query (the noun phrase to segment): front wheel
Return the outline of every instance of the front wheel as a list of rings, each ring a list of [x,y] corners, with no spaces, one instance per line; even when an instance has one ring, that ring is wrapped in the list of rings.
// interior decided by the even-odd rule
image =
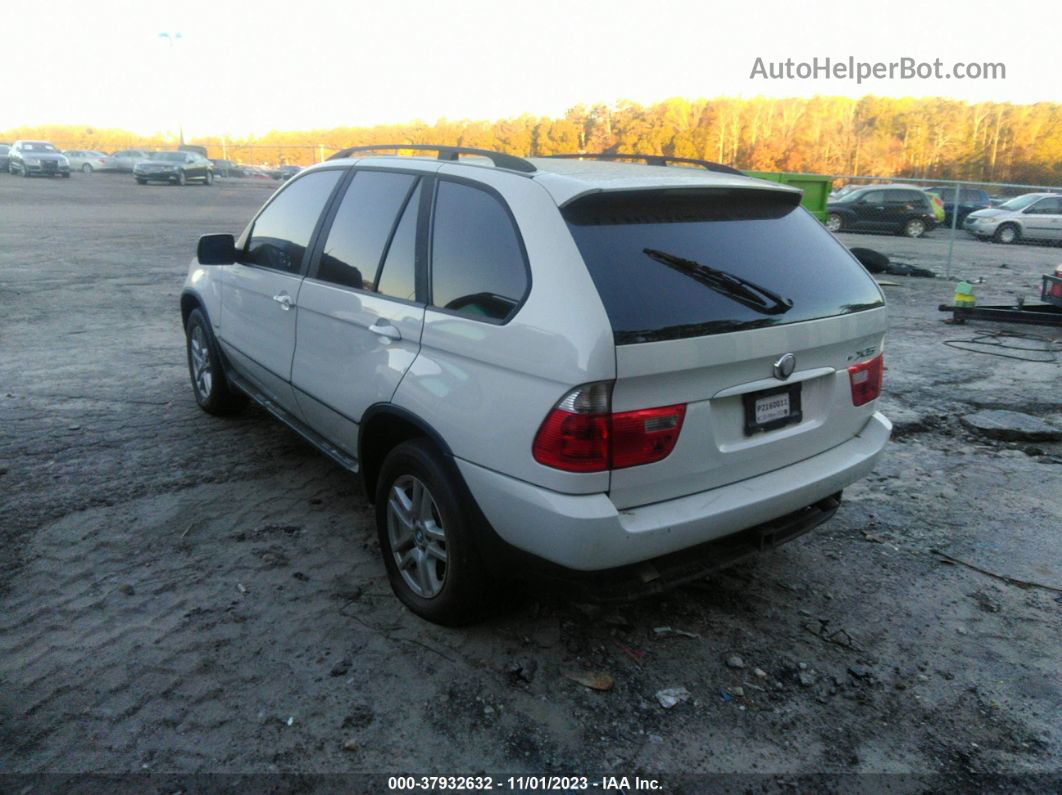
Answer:
[[[70,172],[62,172],[62,177],[65,178],[69,178],[70,176]]]
[[[923,220],[916,218],[912,218],[905,223],[902,231],[904,235],[910,238],[920,238],[926,231],[926,224]]]
[[[82,173],[87,174],[91,174],[94,170],[91,164],[85,163],[81,169]]]
[[[232,414],[242,408],[246,403],[246,396],[230,387],[226,378],[216,341],[203,313],[198,309],[194,309],[189,315],[186,325],[187,354],[189,370],[196,399],[201,408],[211,414],[220,415]]]
[[[993,238],[996,242],[1004,244],[1011,244],[1016,242],[1020,237],[1020,233],[1017,227],[1012,224],[1002,224],[995,232]]]
[[[142,178],[136,178],[136,182],[141,185],[145,185],[147,184],[147,180]]]
[[[176,177],[176,184],[180,186],[186,185],[187,179],[184,171],[179,171]]]
[[[213,183],[213,174],[211,171],[207,171],[204,177],[203,184],[208,186]]]
[[[826,220],[826,228],[831,232],[835,233],[839,231],[843,228],[843,220],[841,215],[837,213],[829,213]]]
[[[27,167],[23,163],[20,167],[20,172],[23,177],[28,178],[30,174]]]
[[[398,597],[412,612],[433,623],[453,626],[475,621],[485,613],[491,581],[473,540],[475,514],[467,506],[457,477],[431,442],[422,438],[402,443],[390,451],[381,467],[375,498],[377,528],[381,551],[392,589]]]

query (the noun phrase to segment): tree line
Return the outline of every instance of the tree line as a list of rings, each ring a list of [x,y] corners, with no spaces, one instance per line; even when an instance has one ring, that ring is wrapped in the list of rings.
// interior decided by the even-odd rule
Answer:
[[[1058,185],[1062,182],[1062,104],[1044,102],[1027,105],[988,102],[975,104],[939,98],[922,99],[867,96],[859,99],[818,96],[812,98],[687,100],[676,98],[648,105],[623,100],[613,105],[578,105],[557,118],[526,115],[494,121],[451,120],[317,130],[277,131],[238,140],[206,135],[193,142],[208,145],[211,155],[255,163],[308,164],[347,146],[400,143],[454,145],[503,151],[520,155],[543,155],[570,152],[632,152],[704,159],[753,170],[1026,183]],[[62,148],[93,148],[109,152],[129,147],[172,148],[176,140],[162,136],[138,136],[127,131],[79,126],[16,128],[0,134],[0,139],[46,138]]]

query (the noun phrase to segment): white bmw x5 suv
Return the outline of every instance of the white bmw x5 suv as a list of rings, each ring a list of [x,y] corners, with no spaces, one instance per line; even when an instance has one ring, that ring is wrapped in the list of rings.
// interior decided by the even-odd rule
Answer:
[[[688,580],[806,532],[836,512],[842,489],[872,470],[892,427],[874,407],[881,388],[885,311],[882,293],[861,265],[800,204],[800,192],[713,164],[649,156],[621,156],[644,165],[591,155],[527,159],[473,149],[403,146],[351,148],[299,174],[275,193],[240,235],[203,236],[180,297],[192,382],[198,404],[215,415],[237,410],[250,396],[341,465],[359,474],[375,507],[380,546],[394,592],[412,611],[433,622],[457,624],[482,615],[494,586],[517,571],[567,584],[600,599],[625,598]]]

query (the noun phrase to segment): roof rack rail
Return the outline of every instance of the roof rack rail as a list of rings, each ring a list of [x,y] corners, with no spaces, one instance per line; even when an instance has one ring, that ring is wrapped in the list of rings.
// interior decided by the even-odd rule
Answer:
[[[643,160],[647,165],[666,166],[670,163],[685,163],[697,165],[707,170],[744,176],[742,172],[732,167],[721,164],[703,160],[665,155],[645,154],[599,153],[563,153],[543,156],[549,158],[572,159],[623,160]]]
[[[461,154],[480,156],[490,159],[496,167],[524,173],[531,173],[537,170],[535,166],[524,158],[504,153],[487,150],[454,146],[400,143],[357,146],[344,149],[330,156],[329,160],[345,158],[356,152],[365,152],[394,149],[399,150],[430,151],[438,152],[437,159],[447,161],[458,161]]]

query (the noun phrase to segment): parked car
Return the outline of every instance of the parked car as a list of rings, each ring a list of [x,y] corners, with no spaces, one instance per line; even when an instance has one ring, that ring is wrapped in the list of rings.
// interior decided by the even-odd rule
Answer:
[[[99,152],[88,150],[68,150],[64,152],[70,164],[71,170],[80,171],[84,173],[91,173],[96,170],[103,170],[106,166],[106,156]]]
[[[52,144],[48,142],[19,140],[14,142],[8,153],[9,163],[9,169],[12,174],[20,174],[25,177],[36,175],[70,177],[70,167],[67,158]]]
[[[1023,239],[1062,240],[1062,195],[1051,193],[1029,193],[1012,199],[995,208],[984,209],[972,212],[965,219],[964,228],[971,234],[983,240],[991,239],[999,243],[1010,244]]]
[[[831,232],[846,231],[867,231],[892,232],[916,238],[935,227],[936,219],[931,199],[925,192],[913,186],[894,184],[867,186],[851,192],[837,200],[828,202],[826,226]]]
[[[270,172],[270,176],[278,180],[287,180],[299,173],[302,169],[302,167],[293,165],[281,165]]]
[[[362,480],[375,509],[381,552],[393,590],[413,612],[438,623],[460,623],[477,617],[497,584],[536,572],[625,595],[674,585],[799,535],[833,515],[842,489],[870,471],[889,438],[891,425],[877,410],[886,319],[882,292],[853,256],[802,207],[800,190],[723,171],[482,154],[482,160],[445,162],[418,157],[351,157],[350,149],[299,173],[274,194],[240,234],[201,237],[180,300],[193,393],[205,412],[227,415],[252,398]]]
[[[226,159],[211,159],[214,169],[215,176],[228,178],[240,175],[240,169],[233,161]]]
[[[133,175],[137,182],[142,185],[146,184],[150,181],[162,181],[184,186],[189,181],[198,180],[209,186],[213,182],[214,174],[212,163],[200,154],[186,151],[156,152],[147,159],[141,161],[134,166]]]
[[[967,215],[971,212],[991,207],[990,199],[986,191],[979,189],[960,187],[959,196],[957,227],[961,228]],[[945,211],[944,225],[952,227],[952,216],[955,203],[955,186],[942,186],[928,189],[941,197]]]
[[[11,144],[4,142],[6,143],[0,143],[0,173],[7,173],[9,169],[9,164],[10,160],[9,155]]]
[[[106,158],[104,169],[123,172],[132,172],[136,164],[141,161],[149,158],[152,152],[148,150],[134,149],[119,150]]]

